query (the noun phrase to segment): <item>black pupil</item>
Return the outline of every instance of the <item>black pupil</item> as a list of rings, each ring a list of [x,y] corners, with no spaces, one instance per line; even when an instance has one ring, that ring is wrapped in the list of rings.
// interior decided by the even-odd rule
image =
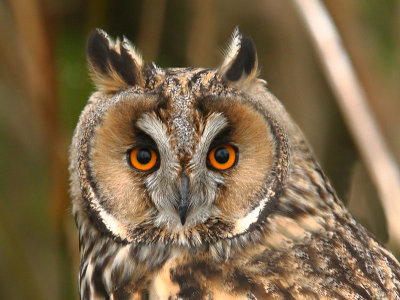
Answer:
[[[138,151],[136,157],[137,157],[137,161],[142,164],[146,164],[150,162],[152,156],[151,152],[147,149],[142,149]]]
[[[222,164],[226,163],[229,159],[229,152],[227,148],[223,147],[221,147],[216,150],[214,154],[215,159],[218,163]]]

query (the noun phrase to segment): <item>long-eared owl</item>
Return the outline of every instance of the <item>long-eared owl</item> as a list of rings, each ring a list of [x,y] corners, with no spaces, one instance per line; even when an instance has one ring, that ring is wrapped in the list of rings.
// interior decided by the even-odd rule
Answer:
[[[354,219],[340,201],[314,157],[303,135],[281,104],[267,89],[264,81],[258,78],[257,54],[252,40],[236,29],[222,65],[216,69],[192,68],[161,68],[152,63],[147,65],[127,39],[113,41],[103,30],[95,30],[88,39],[87,56],[92,78],[98,90],[91,95],[80,117],[72,142],[70,158],[71,189],[73,212],[79,232],[80,258],[79,286],[81,299],[400,299],[400,266],[397,260]]]

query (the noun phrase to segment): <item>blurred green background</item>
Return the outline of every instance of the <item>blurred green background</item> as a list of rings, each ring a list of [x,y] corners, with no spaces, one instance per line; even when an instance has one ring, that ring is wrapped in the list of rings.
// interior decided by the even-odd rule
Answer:
[[[134,42],[147,61],[154,61],[161,66],[191,66],[216,67],[222,60],[222,53],[235,26],[239,25],[242,31],[253,38],[258,50],[262,78],[267,79],[269,88],[284,104],[303,130],[313,147],[318,158],[340,196],[358,220],[384,242],[388,239],[385,217],[374,187],[357,152],[318,62],[310,39],[292,1],[257,0],[127,1],[95,0],[5,0],[0,3],[0,299],[77,299],[77,275],[78,253],[77,234],[71,214],[68,192],[68,149],[74,127],[93,87],[87,75],[85,56],[85,41],[89,32],[98,26],[114,37],[124,35]],[[338,27],[355,66],[356,71],[369,96],[370,104],[383,133],[398,162],[400,157],[400,0],[326,0],[326,5]],[[388,245],[399,258],[399,247]]]

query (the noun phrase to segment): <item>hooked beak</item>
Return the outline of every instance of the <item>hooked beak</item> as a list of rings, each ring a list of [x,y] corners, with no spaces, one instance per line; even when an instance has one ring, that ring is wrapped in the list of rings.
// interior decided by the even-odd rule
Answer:
[[[180,202],[178,208],[179,215],[182,226],[183,225],[185,224],[188,210],[188,201],[187,197],[188,191],[188,179],[187,175],[183,172],[181,180],[180,195]]]

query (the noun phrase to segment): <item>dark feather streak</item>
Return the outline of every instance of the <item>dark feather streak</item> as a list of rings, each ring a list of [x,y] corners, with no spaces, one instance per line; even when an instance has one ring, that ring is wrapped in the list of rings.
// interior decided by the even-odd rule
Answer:
[[[244,72],[249,75],[253,69],[255,65],[256,57],[256,51],[253,42],[250,38],[243,36],[241,42],[240,49],[232,64],[224,76],[230,81],[235,81],[239,80]]]
[[[103,33],[99,30],[94,30],[89,36],[87,44],[87,56],[96,72],[97,70],[104,75],[110,75],[110,72],[114,71],[119,74],[126,83],[132,86],[136,84],[137,80],[138,67],[126,48],[125,48],[121,42],[119,46],[120,54],[114,49],[110,47],[109,41]]]

